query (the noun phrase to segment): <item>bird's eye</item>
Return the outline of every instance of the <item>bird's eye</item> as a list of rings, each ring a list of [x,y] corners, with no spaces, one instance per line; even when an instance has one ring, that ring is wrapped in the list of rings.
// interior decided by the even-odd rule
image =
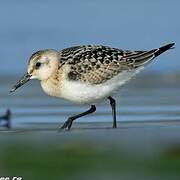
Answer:
[[[41,63],[39,62],[38,63],[37,61],[36,66],[38,69],[41,65]]]

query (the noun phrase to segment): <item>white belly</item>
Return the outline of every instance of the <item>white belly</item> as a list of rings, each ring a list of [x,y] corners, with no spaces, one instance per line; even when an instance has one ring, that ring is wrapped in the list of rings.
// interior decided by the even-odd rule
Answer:
[[[61,95],[62,98],[72,101],[79,104],[94,104],[103,99],[111,95],[116,91],[117,91],[119,87],[129,80],[143,68],[131,71],[121,73],[113,78],[102,84],[94,85],[92,85],[80,82],[65,80],[64,80],[62,84]]]

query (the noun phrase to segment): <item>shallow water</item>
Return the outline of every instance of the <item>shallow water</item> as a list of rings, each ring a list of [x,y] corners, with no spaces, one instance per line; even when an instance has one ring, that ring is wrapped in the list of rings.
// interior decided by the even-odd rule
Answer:
[[[141,121],[145,122],[150,121],[156,122],[165,121],[180,121],[180,104],[179,87],[175,84],[171,83],[171,84],[160,81],[161,78],[155,80],[151,87],[150,86],[146,87],[147,80],[152,78],[148,77],[149,78],[139,78],[134,79],[134,82],[124,86],[114,97],[116,98],[117,102],[117,120],[127,122],[125,121],[130,121],[137,122]],[[74,104],[64,100],[51,97],[48,96],[42,91],[38,82],[32,82],[23,87],[13,94],[9,94],[9,90],[16,80],[16,78],[7,78],[7,82],[4,76],[4,80],[1,84],[0,91],[0,113],[3,114],[8,107],[12,113],[12,127],[16,128],[21,127],[28,127],[30,123],[62,123],[70,116],[84,111],[89,108],[87,105],[82,106]],[[108,100],[103,102],[97,105],[97,110],[94,114],[78,119],[77,122],[111,122],[112,120],[111,111]]]

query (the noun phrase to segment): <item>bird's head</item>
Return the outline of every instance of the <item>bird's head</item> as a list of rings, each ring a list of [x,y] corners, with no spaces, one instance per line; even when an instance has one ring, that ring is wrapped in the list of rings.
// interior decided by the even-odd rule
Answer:
[[[27,82],[32,79],[37,79],[41,81],[46,80],[49,78],[57,71],[58,67],[59,59],[59,55],[58,51],[54,50],[51,50],[47,49],[49,50],[44,50],[38,51],[31,56],[29,60],[27,72],[13,87],[10,92],[14,92],[16,89],[20,87]]]

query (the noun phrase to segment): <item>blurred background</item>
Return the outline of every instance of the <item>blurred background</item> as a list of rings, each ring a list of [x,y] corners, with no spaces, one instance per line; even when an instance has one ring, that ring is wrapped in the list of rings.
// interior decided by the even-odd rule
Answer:
[[[180,24],[178,20],[179,14],[179,0],[168,1],[158,0],[146,1],[142,0],[132,1],[128,0],[124,1],[114,0],[110,1],[104,0],[84,0],[69,1],[61,0],[52,0],[25,1],[21,0],[15,1],[7,1],[1,1],[0,12],[0,20],[1,24],[0,35],[1,42],[0,57],[3,67],[1,65],[0,74],[14,74],[18,75],[26,69],[28,59],[32,52],[42,49],[48,48],[61,49],[72,46],[82,44],[103,44],[118,48],[138,50],[156,48],[167,43],[175,42],[177,47],[179,43],[178,33],[180,30]],[[171,73],[175,70],[179,70],[180,61],[178,59],[178,50],[165,55],[159,59],[158,64],[152,65],[147,69],[150,71],[167,71]]]
[[[25,179],[124,179],[180,179],[180,148],[179,143],[180,133],[180,97],[179,91],[180,83],[179,60],[180,54],[178,46],[180,40],[178,36],[180,31],[179,10],[180,4],[178,0],[169,1],[157,0],[146,1],[142,0],[131,1],[127,0],[85,0],[67,1],[63,0],[13,1],[0,1],[0,21],[1,25],[0,32],[0,112],[2,116],[9,107],[12,113],[11,123],[12,129],[8,130],[4,127],[0,128],[0,176],[21,176]],[[75,123],[71,132],[63,132],[57,133],[57,127],[66,120],[68,116],[84,111],[88,106],[77,106],[66,101],[46,96],[42,91],[38,82],[34,81],[26,85],[14,94],[9,95],[9,89],[26,71],[28,59],[34,51],[48,48],[60,50],[72,46],[86,44],[101,44],[123,49],[138,50],[150,50],[175,41],[176,48],[161,55],[139,75],[121,89],[116,96],[117,104],[119,125],[117,130],[110,129],[112,118],[108,102],[101,103],[97,109],[97,113],[78,120],[79,123]],[[6,122],[0,121],[2,127]]]

